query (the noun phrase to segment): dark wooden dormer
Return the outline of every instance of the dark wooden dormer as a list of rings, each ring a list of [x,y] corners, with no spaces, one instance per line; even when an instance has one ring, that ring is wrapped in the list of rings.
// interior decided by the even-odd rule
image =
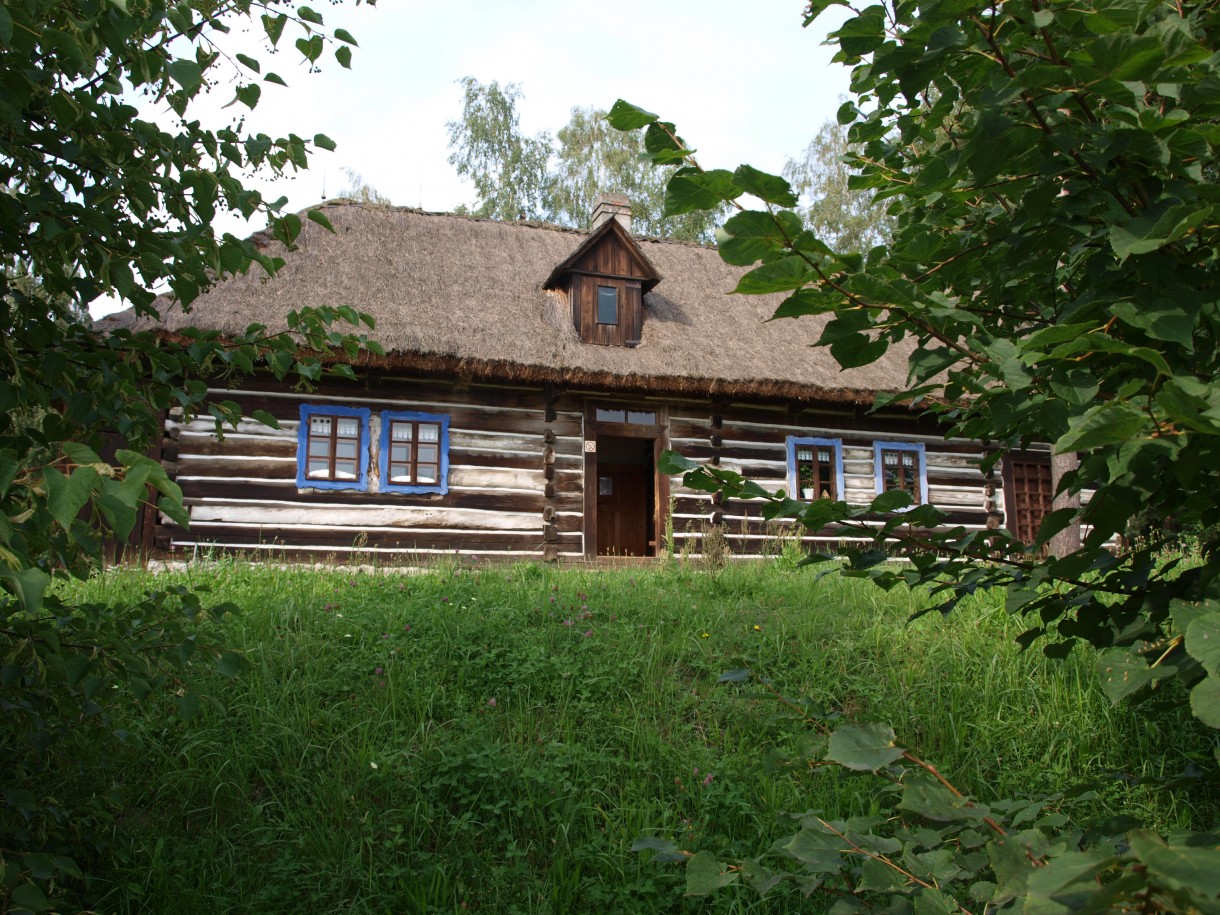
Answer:
[[[643,295],[660,282],[660,276],[630,235],[630,208],[622,199],[602,197],[594,209],[592,234],[571,255],[555,268],[543,288],[567,290],[574,323],[583,343],[616,346],[635,346],[639,344],[643,328]]]

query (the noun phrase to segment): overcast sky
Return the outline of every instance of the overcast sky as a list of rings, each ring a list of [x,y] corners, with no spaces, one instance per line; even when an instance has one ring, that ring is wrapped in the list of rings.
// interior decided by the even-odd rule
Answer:
[[[376,7],[315,3],[329,28],[345,26],[358,40],[350,70],[341,69],[328,49],[317,74],[308,74],[291,42],[299,35],[286,28],[281,50],[263,64],[286,78],[289,88],[265,85],[259,106],[248,116],[248,126],[272,135],[325,133],[338,144],[334,153],[318,152],[309,171],[289,181],[251,183],[273,197],[288,195],[291,210],[300,210],[339,190],[345,182],[342,168],[351,168],[396,204],[444,212],[474,200],[473,189],[450,166],[446,123],[460,115],[462,77],[518,83],[525,97],[518,107],[525,133],[557,132],[575,106],[609,107],[620,97],[673,120],[704,166],[734,168],[743,162],[777,172],[787,158],[799,155],[848,90],[848,70],[830,62],[831,51],[821,44],[830,22],[802,29],[802,0],[701,0],[684,3],[632,0],[596,4],[556,0],[382,0]],[[225,123],[238,108],[219,109],[233,94],[222,85],[190,115],[212,124]],[[218,227],[244,236],[262,227],[228,218]],[[234,43],[251,40],[235,29]],[[99,302],[95,315],[110,308]]]

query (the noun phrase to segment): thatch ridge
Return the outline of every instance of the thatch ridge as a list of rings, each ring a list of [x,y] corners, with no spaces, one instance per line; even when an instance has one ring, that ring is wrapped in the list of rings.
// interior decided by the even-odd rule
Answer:
[[[293,251],[261,232],[253,238],[260,247],[286,262],[276,277],[266,277],[254,266],[248,274],[226,279],[198,298],[188,313],[164,300],[159,330],[171,335],[192,326],[236,335],[255,322],[284,330],[284,314],[307,305],[348,305],[373,316],[378,324],[372,334],[386,348],[386,358],[364,357],[366,364],[460,378],[637,392],[869,403],[877,391],[901,389],[906,377],[906,353],[894,350],[873,366],[843,371],[824,349],[809,346],[820,336],[826,316],[766,322],[784,295],[740,296],[731,294],[743,270],[724,264],[713,247],[667,239],[633,238],[664,280],[645,296],[645,317],[640,345],[630,348],[582,344],[572,323],[566,293],[542,288],[550,273],[586,240],[589,232],[525,220],[509,222],[409,208],[338,201],[320,205],[336,230],[333,235],[307,219]],[[126,315],[107,320],[103,326],[149,326]]]

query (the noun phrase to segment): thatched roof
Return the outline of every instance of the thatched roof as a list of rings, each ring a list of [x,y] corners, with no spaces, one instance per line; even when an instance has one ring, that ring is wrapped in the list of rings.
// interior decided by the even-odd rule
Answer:
[[[632,349],[581,343],[564,292],[544,290],[544,281],[588,238],[588,233],[526,222],[503,222],[400,208],[335,202],[323,207],[335,234],[307,220],[293,252],[266,237],[255,238],[270,254],[284,257],[285,267],[271,279],[255,267],[246,275],[225,280],[193,302],[190,313],[164,302],[162,330],[170,334],[191,325],[236,334],[255,321],[282,330],[284,314],[307,305],[348,305],[372,315],[388,358],[368,360],[395,369],[429,372],[463,379],[552,384],[574,388],[811,401],[871,402],[873,392],[902,388],[906,373],[905,353],[894,351],[875,365],[842,372],[826,350],[809,346],[819,337],[826,318],[767,321],[783,297],[730,295],[742,271],[725,264],[713,248],[665,240],[635,239],[662,280],[646,297],[642,340]],[[108,320],[110,326],[133,326],[129,314]]]

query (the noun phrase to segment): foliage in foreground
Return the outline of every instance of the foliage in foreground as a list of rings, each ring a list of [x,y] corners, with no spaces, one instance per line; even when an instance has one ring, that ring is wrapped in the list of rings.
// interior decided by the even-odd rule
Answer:
[[[363,334],[333,331],[335,322],[370,325],[370,320],[346,307],[306,308],[287,316],[288,332],[274,335],[257,323],[230,340],[185,331],[175,342],[126,328],[101,336],[85,318],[90,301],[107,294],[130,304],[136,316],[155,320],[164,308],[188,308],[201,291],[225,276],[255,268],[271,274],[281,265],[246,240],[216,233],[211,224],[220,211],[267,216],[274,235],[290,247],[302,220],[242,183],[254,169],[274,174],[305,168],[312,148],[334,148],[326,136],[275,138],[249,130],[240,114],[214,129],[189,116],[192,102],[208,91],[229,91],[237,111],[249,110],[284,80],[256,57],[223,45],[232,24],[253,25],[265,39],[264,61],[295,32],[298,57],[313,71],[329,58],[348,67],[355,39],[342,29],[327,31],[321,14],[303,4],[241,0],[162,2],[20,0],[0,5],[0,347],[4,368],[0,386],[0,764],[6,783],[0,798],[0,909],[35,912],[72,905],[69,887],[110,813],[104,794],[71,809],[42,787],[44,773],[64,761],[69,737],[103,747],[113,740],[110,712],[158,687],[175,688],[181,711],[199,703],[180,678],[194,665],[234,673],[234,660],[198,631],[207,612],[196,595],[152,591],[121,604],[71,603],[45,596],[53,574],[85,575],[102,557],[103,542],[125,542],[147,504],[183,523],[182,491],[141,450],[161,429],[161,415],[171,407],[236,423],[236,405],[208,397],[208,382],[260,370],[309,383],[323,372],[317,353],[377,348]],[[102,459],[114,438],[123,444],[111,460]],[[138,102],[163,113],[144,114]]]
[[[768,492],[732,473],[673,457],[668,466],[696,488],[767,500],[766,518],[793,518],[813,531],[834,523],[876,535],[871,546],[848,552],[849,572],[890,588],[902,583],[932,586],[945,612],[980,588],[1004,587],[1010,608],[1032,618],[1021,644],[1044,640],[1047,655],[1064,656],[1081,641],[1106,651],[1098,665],[1111,698],[1179,701],[1210,728],[1220,728],[1220,499],[1213,468],[1220,466],[1220,307],[1220,190],[1212,170],[1220,140],[1220,59],[1215,52],[1220,16],[1213,7],[1128,0],[884,3],[858,8],[833,0],[816,0],[808,5],[807,25],[834,4],[848,7],[847,21],[830,36],[839,61],[852,67],[852,97],[838,112],[855,145],[853,188],[873,191],[895,221],[892,238],[866,252],[833,250],[803,223],[789,182],[744,165],[733,171],[701,168],[671,122],[620,100],[608,117],[621,130],[644,130],[643,143],[655,164],[677,169],[668,183],[666,211],[673,214],[737,205],[719,237],[719,253],[729,263],[750,268],[736,289],[745,294],[790,292],[775,317],[829,316],[819,341],[844,368],[869,365],[895,346],[909,347],[910,389],[878,398],[881,404],[908,401],[941,417],[948,434],[990,443],[985,472],[1034,443],[1050,444],[1068,467],[1055,484],[1066,505],[1048,515],[1031,545],[994,530],[941,529],[946,514],[893,492],[862,508],[826,500],[809,505]],[[1220,850],[1210,834],[1177,839],[1168,852],[1146,833],[1130,833],[1126,851],[1065,851],[1063,859],[1032,846],[1022,860],[1041,877],[1000,882],[1037,890],[1039,911],[1100,910],[1107,906],[1215,908],[1220,889],[1212,880],[1188,880],[1184,867],[1220,872]],[[1191,565],[1164,559],[1165,531],[1174,524],[1203,531],[1200,554]],[[965,906],[906,876],[898,890],[925,906]],[[1039,552],[1056,534],[1071,530],[1084,536],[1052,558]],[[1159,519],[1150,536],[1134,538],[1139,517]],[[883,562],[897,550],[910,562],[897,571]]]
[[[1018,650],[1011,640],[1020,627],[993,598],[970,601],[958,616],[906,622],[923,601],[903,588],[886,595],[864,583],[815,575],[790,561],[707,573],[683,565],[602,573],[524,566],[480,571],[444,567],[422,575],[264,568],[224,562],[157,577],[158,588],[212,583],[214,597],[249,609],[205,630],[243,653],[250,669],[235,681],[216,675],[201,684],[223,702],[185,720],[173,698],[152,694],[114,723],[129,735],[109,758],[83,746],[81,766],[65,765],[47,788],[66,797],[107,792],[120,814],[98,860],[90,861],[96,908],[107,911],[384,911],[583,912],[802,912],[826,910],[839,900],[833,874],[807,899],[789,877],[762,898],[742,878],[711,898],[683,896],[687,874],[629,851],[637,837],[726,859],[747,859],[761,845],[790,846],[810,817],[850,820],[854,831],[893,801],[890,783],[822,764],[827,737],[782,706],[760,682],[716,685],[719,671],[749,663],[785,694],[808,696],[835,722],[878,716],[897,721],[899,734],[1001,818],[1003,797],[1020,797],[1028,818],[1043,796],[1062,796],[1022,829],[1069,811],[1081,828],[1096,829],[1125,809],[1162,831],[1197,827],[1215,820],[1216,792],[1197,778],[1168,788],[1140,782],[1206,756],[1206,732],[1179,709],[1143,716],[1108,706],[1081,656],[1061,664]],[[71,589],[73,599],[122,604],[149,588],[149,575],[117,571]],[[781,852],[762,863],[781,870]]]

